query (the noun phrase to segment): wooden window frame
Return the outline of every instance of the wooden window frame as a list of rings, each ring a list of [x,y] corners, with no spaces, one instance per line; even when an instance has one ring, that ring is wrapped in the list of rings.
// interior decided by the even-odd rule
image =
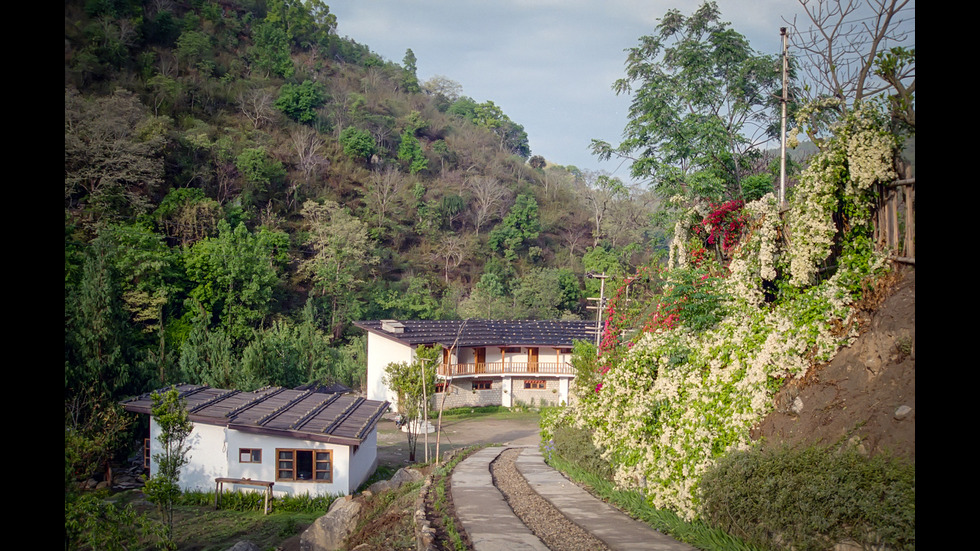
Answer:
[[[239,448],[238,457],[239,463],[256,464],[262,464],[262,448]],[[247,453],[249,457],[249,460],[243,460],[242,458],[244,453]]]
[[[143,461],[144,465],[143,465],[145,469],[149,469],[151,461],[151,455],[150,438],[144,438],[144,452]]]
[[[540,380],[524,379],[524,389],[529,390],[544,390],[548,387],[545,380]]]
[[[444,393],[447,387],[448,386],[446,382],[439,382],[435,384],[434,393]]]
[[[479,380],[472,380],[472,390],[491,390],[493,381],[489,379],[483,379]]]
[[[276,481],[289,482],[332,483],[333,465],[332,454],[333,450],[323,449],[295,448],[276,448]],[[310,478],[299,478],[298,470],[300,461],[298,457],[299,453],[310,453],[311,468],[310,473]],[[319,456],[326,455],[325,459]]]

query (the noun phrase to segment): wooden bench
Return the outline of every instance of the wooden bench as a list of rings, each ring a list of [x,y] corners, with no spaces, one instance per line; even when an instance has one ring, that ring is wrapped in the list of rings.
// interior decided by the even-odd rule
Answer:
[[[226,478],[220,477],[216,479],[215,510],[219,507],[222,488],[224,483],[248,485],[262,487],[266,488],[265,495],[264,514],[269,514],[270,500],[272,496],[272,488],[275,482],[255,480],[247,478]]]

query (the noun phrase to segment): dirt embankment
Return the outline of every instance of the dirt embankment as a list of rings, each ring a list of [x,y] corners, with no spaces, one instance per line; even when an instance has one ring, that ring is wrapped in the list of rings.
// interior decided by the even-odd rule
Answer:
[[[797,444],[837,445],[852,442],[861,446],[870,454],[889,452],[915,460],[915,268],[905,268],[896,272],[889,282],[876,291],[876,298],[866,305],[867,313],[860,322],[864,331],[851,346],[837,354],[831,362],[816,368],[802,380],[786,386],[776,395],[776,409],[753,432],[754,439],[764,438],[766,445]]]

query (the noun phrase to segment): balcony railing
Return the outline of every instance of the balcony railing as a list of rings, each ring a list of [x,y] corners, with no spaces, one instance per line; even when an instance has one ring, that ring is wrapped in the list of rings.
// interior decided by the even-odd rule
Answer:
[[[544,362],[475,363],[469,363],[443,364],[439,366],[438,374],[444,377],[470,375],[534,374],[575,375],[574,369],[569,362]]]

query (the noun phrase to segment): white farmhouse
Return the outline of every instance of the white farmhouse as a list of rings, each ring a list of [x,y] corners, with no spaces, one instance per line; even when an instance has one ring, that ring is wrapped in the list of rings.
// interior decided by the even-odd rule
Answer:
[[[575,374],[570,362],[574,342],[578,340],[594,342],[597,325],[592,321],[471,320],[402,321],[396,320],[360,321],[353,324],[367,332],[367,398],[397,403],[397,395],[384,384],[384,371],[389,363],[412,362],[417,346],[443,345],[443,357],[436,374],[440,380],[434,394],[433,407],[442,407],[445,397],[445,408],[497,405],[511,407],[522,403],[530,405],[556,405],[569,400],[569,384]]]
[[[254,489],[257,481],[270,483],[274,494],[323,496],[353,493],[377,468],[377,422],[390,406],[387,402],[370,400],[345,394],[323,392],[316,388],[289,389],[272,387],[249,392],[219,389],[198,385],[181,385],[176,387],[185,402],[193,428],[190,439],[189,463],[182,469],[179,482],[182,490],[214,491],[218,479],[232,479],[242,484],[224,481],[223,489]],[[158,467],[153,457],[159,452],[159,428],[151,417],[147,455],[151,477]],[[149,393],[121,403],[127,411],[151,415],[152,400]]]

